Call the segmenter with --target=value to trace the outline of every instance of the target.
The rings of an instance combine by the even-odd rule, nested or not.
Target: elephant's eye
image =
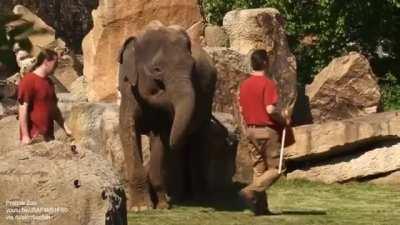
[[[153,69],[155,73],[161,73],[162,71],[160,67],[154,67],[154,69]]]

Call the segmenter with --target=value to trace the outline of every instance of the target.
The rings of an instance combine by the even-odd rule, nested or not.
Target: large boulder
[[[127,220],[124,190],[117,174],[113,169],[110,163],[99,155],[77,144],[76,148],[77,154],[72,151],[71,144],[57,141],[37,143],[27,146],[20,146],[18,142],[18,123],[13,116],[0,120],[0,132],[1,136],[0,147],[0,183],[2,187],[0,194],[0,224],[6,224],[23,223],[49,225],[96,225],[100,224],[109,225],[127,225]]]
[[[288,174],[288,179],[303,179],[328,183],[342,183],[355,180],[361,180],[370,177],[375,177],[396,171],[400,171],[400,144],[397,144],[390,147],[384,147],[356,154],[353,154],[329,160],[329,163],[320,164],[295,170]]]
[[[376,112],[381,98],[380,89],[375,76],[366,57],[356,52],[351,52],[348,55],[335,59],[315,77],[313,82],[306,87],[306,94],[309,98],[312,116],[314,122],[322,122],[332,120],[338,120],[365,115]]]
[[[399,112],[387,112],[383,113],[373,114],[367,116],[339,121],[334,121],[321,124],[306,125],[293,128],[296,142],[285,150],[286,156],[289,160],[298,161],[320,158],[325,158],[332,155],[342,154],[358,148],[361,146],[392,139],[398,138],[400,134],[400,116]]]
[[[199,39],[198,35],[202,30],[203,18],[200,12],[200,7],[197,0],[192,0],[181,1],[173,0],[159,1],[123,0],[100,0],[98,8],[93,11],[94,27],[86,37],[83,42],[84,64],[84,73],[88,82],[88,95],[89,101],[112,100],[116,100],[117,74],[118,65],[117,60],[118,52],[124,42],[128,37],[136,34],[142,30],[148,23],[156,19],[166,25],[177,24],[186,29],[193,40]]]
[[[223,19],[223,26],[228,34],[230,43],[230,48],[242,54],[249,54],[252,49],[259,48],[264,49],[268,52],[270,65],[269,73],[277,80],[280,94],[280,99],[279,103],[282,108],[287,109],[292,112],[297,95],[297,79],[296,68],[297,68],[295,56],[290,52],[284,27],[284,20],[278,10],[271,8],[256,9],[236,10],[228,12]]]

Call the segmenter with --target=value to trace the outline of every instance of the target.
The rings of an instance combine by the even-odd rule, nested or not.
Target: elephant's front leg
[[[150,167],[148,172],[151,185],[154,192],[155,202],[157,209],[169,209],[170,205],[167,199],[166,195],[167,195],[166,191],[165,180],[166,167],[165,162],[165,154],[166,148],[164,143],[160,134],[153,133],[151,135],[151,142]]]
[[[134,116],[135,105],[133,101],[127,97],[123,95],[121,99],[120,114],[120,136],[124,153],[125,163],[125,176],[127,192],[127,203],[128,211],[140,211],[152,209],[153,205],[151,201],[148,182],[145,170],[142,163],[141,148],[140,149],[139,139],[140,135],[137,133]]]

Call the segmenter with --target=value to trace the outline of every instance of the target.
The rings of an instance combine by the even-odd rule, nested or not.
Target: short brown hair
[[[257,49],[256,51],[255,49],[251,55],[251,66],[253,70],[262,70],[266,69],[265,67],[265,63],[268,62],[268,56],[266,50],[262,49]]]
[[[50,61],[55,59],[59,56],[58,55],[55,51],[48,49],[43,49],[38,55],[36,61],[35,68],[39,66],[46,60]]]

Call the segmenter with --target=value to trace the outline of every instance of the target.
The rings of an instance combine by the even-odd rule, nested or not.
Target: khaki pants
[[[249,127],[247,131],[248,138],[252,145],[252,147],[249,152],[251,160],[253,164],[253,182],[244,189],[258,192],[262,192],[269,188],[273,183],[277,181],[280,176],[278,172],[280,153],[280,139],[278,133],[274,129],[267,127],[263,127],[259,128]],[[286,168],[283,164],[282,169]]]

